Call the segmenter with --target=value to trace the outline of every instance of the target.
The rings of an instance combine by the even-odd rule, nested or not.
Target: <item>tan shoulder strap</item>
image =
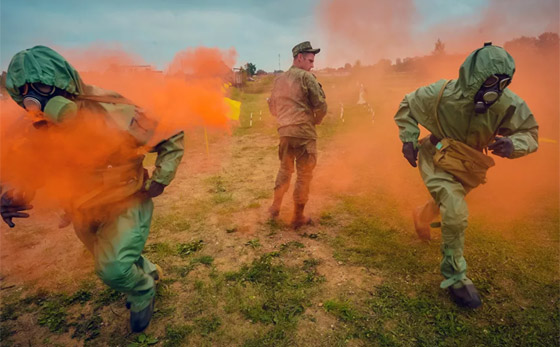
[[[439,121],[438,112],[439,104],[441,100],[444,90],[449,82],[450,82],[450,80],[446,80],[439,93],[435,104],[434,113],[437,125],[440,132],[443,137],[447,137],[444,132]]]
[[[79,100],[87,100],[104,103],[120,104],[135,105],[133,102],[128,99],[121,96],[115,96],[107,95],[103,96],[93,95],[81,95],[76,98]]]

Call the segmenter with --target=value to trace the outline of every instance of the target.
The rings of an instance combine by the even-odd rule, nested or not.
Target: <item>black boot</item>
[[[138,312],[130,311],[130,322],[131,328],[133,332],[140,332],[146,329],[150,322],[153,314],[155,297],[153,297],[150,303],[147,307],[142,310]]]
[[[467,284],[455,289],[453,286],[449,286],[449,291],[452,298],[458,306],[465,307],[473,309],[478,308],[482,303],[479,295],[474,285],[472,284]]]

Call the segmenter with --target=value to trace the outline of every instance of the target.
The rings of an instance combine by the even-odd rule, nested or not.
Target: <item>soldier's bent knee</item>
[[[135,284],[131,279],[132,275],[132,270],[131,266],[117,261],[111,263],[96,267],[96,272],[100,279],[106,284],[112,288],[116,290],[126,292],[132,290]]]

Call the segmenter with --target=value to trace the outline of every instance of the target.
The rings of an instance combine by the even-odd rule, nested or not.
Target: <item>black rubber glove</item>
[[[496,137],[495,140],[497,140],[488,146],[488,147],[492,152],[492,154],[507,158],[511,157],[512,154],[514,149],[513,147],[513,143],[511,139],[507,137]]]
[[[147,191],[148,195],[152,198],[156,197],[162,194],[166,186],[162,184],[155,181],[152,181]]]
[[[415,148],[413,143],[411,142],[405,142],[404,144],[403,142],[402,152],[405,158],[407,159],[411,166],[416,167],[417,167],[416,160],[417,162],[418,149]]]
[[[13,196],[13,191],[8,191],[4,193],[0,199],[0,213],[4,222],[11,228],[12,228],[16,225],[12,222],[12,218],[28,218],[29,214],[20,211],[28,210],[33,208],[33,206],[26,203],[23,197],[24,196],[16,197]]]

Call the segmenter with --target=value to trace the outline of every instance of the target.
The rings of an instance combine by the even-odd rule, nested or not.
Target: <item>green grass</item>
[[[122,293],[110,288],[105,288],[99,295],[95,300],[95,303],[101,306],[106,305],[120,301],[125,297]]]
[[[127,345],[127,347],[145,347],[154,345],[158,343],[159,341],[157,337],[154,337],[144,333],[140,333],[142,334],[137,335],[135,341],[132,342]]]
[[[400,345],[445,346],[465,345],[480,346],[542,346],[553,345],[557,341],[560,323],[558,312],[558,251],[554,247],[533,249],[505,242],[500,235],[489,230],[487,224],[471,223],[465,256],[469,264],[469,276],[477,286],[483,298],[483,306],[475,311],[458,308],[450,300],[447,293],[439,288],[439,245],[414,242],[398,226],[384,218],[375,217],[370,211],[384,209],[379,215],[390,216],[391,204],[389,200],[381,208],[378,203],[369,199],[370,194],[343,198],[337,207],[327,214],[343,221],[338,234],[331,241],[336,259],[348,264],[365,266],[375,271],[384,279],[383,284],[375,288],[375,294],[370,298],[348,298],[342,293],[324,303],[324,310],[345,324],[339,331],[339,341],[359,340],[384,346]],[[543,232],[530,223],[520,221],[519,227],[535,235]],[[557,227],[558,219],[552,214],[545,218],[546,229]]]
[[[67,299],[63,296],[57,296],[48,299],[40,304],[40,313],[38,317],[38,321],[39,325],[45,326],[52,332],[58,333],[65,332],[68,330],[66,306]]]
[[[103,319],[99,315],[95,315],[88,317],[82,314],[76,322],[72,324],[75,329],[72,334],[72,338],[81,339],[85,341],[89,341],[95,339],[100,335],[100,331],[103,323]]]
[[[71,294],[49,294],[39,291],[34,295],[22,298],[13,298],[7,303],[2,300],[1,309],[0,340],[3,345],[10,345],[10,337],[16,333],[14,322],[23,314],[36,312],[38,325],[43,326],[56,335],[69,333],[71,338],[86,341],[91,341],[99,337],[103,322],[103,318],[96,312],[107,305],[116,303],[123,299],[123,294],[110,289],[94,290],[89,282],[84,287]],[[88,308],[87,303],[93,303]],[[123,306],[125,302],[120,302]]]
[[[500,312],[483,312],[463,310],[449,305],[439,297],[424,293],[412,296],[403,291],[401,286],[385,284],[377,288],[374,298],[358,302],[344,301],[337,299],[328,300],[324,305],[324,309],[346,325],[341,337],[346,340],[355,339],[372,342],[376,341],[384,346],[412,346],[416,345],[431,346],[448,346],[461,345],[484,346],[544,346],[554,344],[555,337],[546,333],[548,329],[553,332],[552,322],[538,320],[550,315],[551,313],[533,311],[526,312],[519,322],[511,317],[504,319]]]
[[[201,264],[209,266],[210,265],[213,263],[214,259],[212,256],[200,256],[202,257],[198,257],[191,260],[191,264]]]
[[[216,332],[222,324],[220,318],[214,315],[210,317],[202,317],[195,320],[195,328],[196,326],[198,332],[203,336],[207,336],[212,333]]]
[[[305,246],[305,245],[298,241],[290,241],[290,242],[280,245],[280,251],[284,251],[292,249],[297,249],[306,247]]]
[[[13,323],[4,321],[0,326],[0,345],[3,346],[7,346],[12,345],[12,341],[9,339],[17,332],[14,328],[14,324]]]
[[[97,279],[67,293],[64,288],[49,291],[26,287],[4,290],[0,302],[0,345],[5,346],[28,341],[32,345],[82,345],[248,346],[557,346],[560,328],[558,207],[556,203],[545,203],[536,215],[515,222],[506,237],[485,220],[470,218],[465,254],[471,277],[482,295],[483,306],[475,312],[459,308],[451,302],[446,291],[439,289],[439,242],[419,243],[396,203],[381,187],[328,195],[329,206],[315,211],[317,225],[298,233],[291,230],[285,221],[258,217],[254,226],[254,215],[270,203],[277,162],[277,137],[274,122],[267,110],[266,101],[272,79],[255,82],[243,91],[233,90],[233,97],[243,101],[240,126],[232,132],[231,152],[218,169],[189,176],[189,189],[175,194],[169,190],[170,201],[158,200],[145,255],[164,268],[165,274],[156,291],[156,308],[152,322],[145,334],[131,334],[126,326],[125,295],[108,288]],[[349,131],[348,122],[343,124],[337,119],[337,100],[330,99],[334,116],[319,127],[320,148],[336,135]],[[363,113],[348,107],[348,121],[367,121]],[[357,172],[354,180],[368,182],[367,173]],[[220,141],[219,136],[210,134],[210,144]],[[252,128],[247,125],[252,111],[254,122]],[[254,117],[262,110],[262,122]],[[341,95],[340,100],[347,102],[351,97]],[[349,112],[357,112],[352,120]]]
[[[250,240],[244,244],[247,246],[249,246],[254,249],[261,247],[261,245],[259,239],[252,239],[254,240]]]
[[[163,346],[168,347],[176,347],[180,346],[187,345],[188,341],[188,337],[194,330],[193,326],[189,325],[183,325],[175,325],[174,326],[170,325],[166,327],[166,333],[165,340]]]
[[[16,320],[20,312],[18,312],[18,305],[16,302],[12,302],[1,306],[2,310],[0,314],[0,322],[3,323],[9,320]]]
[[[226,186],[226,182],[222,176],[218,175],[219,176],[212,176],[206,179],[206,182],[210,187],[208,191],[212,193],[211,200],[212,204],[224,204],[233,201],[233,193],[229,191],[229,190]]]
[[[152,223],[151,230],[155,233],[159,232],[162,230],[168,230],[174,232],[188,231],[191,227],[191,221],[187,218],[181,214],[173,213],[162,216],[157,215],[153,218]]]
[[[228,311],[240,311],[246,319],[255,324],[260,323],[267,325],[272,325],[272,328],[262,330],[260,334],[246,341],[246,345],[281,345],[286,343],[290,333],[294,331],[301,316],[310,303],[310,299],[324,279],[316,271],[316,264],[308,262],[297,267],[284,266],[280,252],[267,253],[256,259],[249,265],[244,266],[238,271],[225,274],[225,280],[231,284],[228,288]]]
[[[179,243],[177,246],[177,254],[182,257],[186,257],[200,250],[204,247],[204,241],[202,240],[197,240],[199,241],[195,241],[188,243]]]

